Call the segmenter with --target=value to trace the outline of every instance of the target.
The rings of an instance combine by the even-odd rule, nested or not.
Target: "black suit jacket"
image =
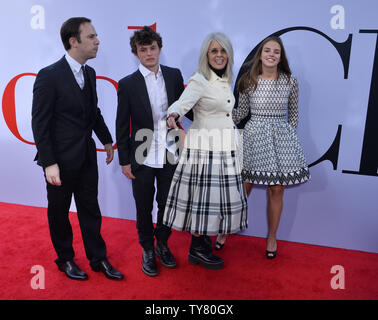
[[[146,138],[142,141],[136,141],[135,136],[139,129],[147,129],[154,130],[152,111],[147,89],[143,75],[138,70],[120,80],[118,84],[118,103],[116,125],[116,137],[118,149],[119,161],[121,166],[131,164],[133,171],[141,164],[136,161],[135,155],[137,147],[145,142]],[[180,96],[184,89],[183,79],[180,70],[178,69],[160,65],[164,80],[168,99],[168,106],[177,100]],[[149,142],[143,156],[147,156],[151,143]]]
[[[35,81],[33,91],[32,120],[32,127],[34,138],[38,151],[35,160],[44,168],[56,163],[63,169],[79,169],[87,159],[96,160],[96,150],[95,143],[92,137],[92,130],[103,144],[112,143],[112,137],[97,106],[96,77],[95,70],[87,65],[87,70],[93,97],[93,105],[87,111],[81,95],[81,90],[65,57],[55,63],[41,70],[38,74]]]

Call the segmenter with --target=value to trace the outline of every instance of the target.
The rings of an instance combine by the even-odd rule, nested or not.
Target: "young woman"
[[[173,178],[167,201],[164,217],[164,224],[178,230],[187,230],[193,235],[188,258],[190,264],[200,264],[209,269],[219,269],[223,267],[223,259],[214,255],[209,244],[208,235],[235,233],[247,227],[247,200],[241,176],[241,169],[237,155],[234,125],[232,118],[232,111],[235,101],[230,84],[232,80],[233,52],[232,46],[228,38],[223,33],[212,33],[206,37],[201,48],[198,71],[189,80],[188,85],[179,99],[169,107],[167,125],[172,128],[176,128],[175,121],[193,108],[194,120],[187,132],[185,140],[185,145]]]
[[[245,126],[243,134],[243,163],[242,176],[248,197],[251,192],[253,184],[259,184],[268,185],[268,230],[266,255],[269,260],[276,257],[277,248],[276,233],[278,228],[282,210],[283,202],[284,186],[302,183],[309,179],[310,175],[303,151],[296,134],[298,119],[298,81],[291,73],[281,39],[277,37],[269,37],[262,42],[252,61],[252,66],[249,72],[245,73],[238,82],[239,98],[239,107],[233,110],[233,120],[237,123],[247,116],[250,110],[251,117]]]

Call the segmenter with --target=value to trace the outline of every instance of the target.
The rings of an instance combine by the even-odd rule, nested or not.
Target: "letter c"
[[[17,123],[16,115],[15,96],[15,88],[17,81],[21,78],[25,76],[38,76],[34,73],[24,73],[19,75],[18,75],[11,80],[5,88],[3,97],[2,102],[2,107],[4,119],[9,129],[16,138],[23,142],[32,145],[36,143],[25,140],[20,134],[18,130]]]
[[[7,126],[13,135],[18,139],[23,142],[31,145],[35,145],[35,143],[27,140],[23,138],[19,132],[17,125],[16,113],[15,96],[15,88],[18,80],[25,76],[32,76],[36,77],[38,75],[35,73],[22,73],[10,80],[4,91],[2,102],[2,107],[4,119]],[[111,83],[115,88],[118,92],[118,83],[112,79],[102,76],[97,76],[96,78],[101,80],[105,80]],[[113,149],[117,149],[117,144],[113,144]],[[105,149],[97,149],[97,151],[105,152]]]

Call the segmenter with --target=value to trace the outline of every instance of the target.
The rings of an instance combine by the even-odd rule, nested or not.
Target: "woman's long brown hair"
[[[275,41],[280,45],[281,49],[281,56],[280,61],[277,67],[277,80],[281,73],[287,75],[289,82],[291,72],[286,55],[284,47],[282,41],[279,37],[275,36],[270,36],[263,40],[258,48],[258,49],[252,60],[244,65],[248,67],[251,66],[250,70],[244,73],[240,78],[238,82],[237,87],[239,92],[244,92],[251,87],[255,91],[257,87],[258,81],[258,76],[262,74],[262,64],[260,59],[263,47],[269,41]]]

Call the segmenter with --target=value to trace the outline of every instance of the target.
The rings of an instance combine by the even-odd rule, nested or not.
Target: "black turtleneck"
[[[224,74],[226,70],[227,67],[227,63],[226,66],[222,69],[216,69],[209,64],[208,64],[211,70],[215,72],[218,77],[222,78],[222,77]]]

